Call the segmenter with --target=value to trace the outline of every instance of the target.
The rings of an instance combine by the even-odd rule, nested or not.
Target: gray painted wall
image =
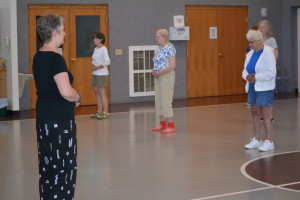
[[[281,36],[280,34],[281,44],[280,62],[286,67],[288,77],[290,77],[290,85],[293,89],[298,87],[298,68],[297,59],[299,55],[299,52],[297,51],[297,20],[296,22],[297,14],[297,10],[300,6],[300,1],[298,0],[285,0],[287,1],[282,0],[280,6],[282,11],[281,18],[282,26],[280,26]],[[300,33],[298,33],[299,36],[300,34]]]
[[[202,5],[235,6],[248,6],[249,20],[249,27],[256,25],[261,19],[259,10],[263,7],[268,8],[269,16],[267,19],[271,20],[279,48],[280,56],[279,62],[284,63],[288,74],[293,78],[289,81],[293,89],[297,84],[297,55],[295,42],[296,36],[296,23],[295,12],[297,6],[300,7],[300,0],[163,0],[82,0],[65,0],[63,4],[107,4],[109,8],[109,29],[111,65],[111,103],[120,103],[150,101],[154,100],[154,97],[129,97],[129,88],[128,47],[134,45],[151,45],[155,44],[155,31],[160,28],[167,28],[173,24],[173,15],[185,15],[185,5]],[[19,60],[19,72],[28,72],[28,31],[27,8],[28,4],[59,4],[62,0],[18,0],[18,16]],[[174,99],[182,99],[186,97],[186,43],[183,41],[172,42],[177,50],[177,67],[176,71],[177,75],[175,86]],[[21,110],[29,108],[29,89],[27,85],[23,96],[20,101]],[[115,49],[123,49],[123,55],[114,55]],[[286,28],[281,25],[284,23]]]

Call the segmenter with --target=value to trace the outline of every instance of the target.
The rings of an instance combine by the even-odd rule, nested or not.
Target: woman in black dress
[[[74,110],[80,103],[80,96],[76,90],[71,87],[73,77],[67,67],[64,58],[56,51],[64,42],[64,38],[66,34],[64,31],[64,20],[62,16],[52,14],[40,17],[37,23],[37,31],[42,41],[43,45],[35,55],[33,62],[33,72],[37,91],[36,114],[36,123],[40,179],[39,180],[40,200],[70,200],[74,199],[75,186],[76,182],[77,164],[77,152],[76,125],[74,115]]]

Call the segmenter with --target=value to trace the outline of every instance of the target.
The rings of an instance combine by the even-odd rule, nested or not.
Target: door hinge
[[[248,23],[248,17],[246,17],[246,23]]]
[[[105,20],[106,23],[108,23],[108,17],[106,17]]]

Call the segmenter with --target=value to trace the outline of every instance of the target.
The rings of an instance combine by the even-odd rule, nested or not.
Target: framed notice
[[[217,27],[209,27],[209,35],[210,39],[217,39]]]
[[[176,15],[178,16],[174,16],[174,27],[181,27],[185,25],[184,20],[184,16],[182,15]]]

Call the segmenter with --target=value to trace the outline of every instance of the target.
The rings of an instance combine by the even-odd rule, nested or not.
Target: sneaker
[[[166,128],[160,132],[163,134],[174,133],[176,132],[176,128]]]
[[[251,138],[251,139],[250,143],[246,144],[245,147],[247,149],[252,149],[259,148],[261,144],[258,140],[254,139],[256,138],[255,137]]]
[[[101,113],[100,113],[97,111],[97,112],[89,116],[92,118],[99,118],[97,117],[101,115]]]
[[[265,140],[262,146],[259,147],[259,151],[264,151],[262,152],[273,150],[274,149],[274,145],[273,142],[268,141],[270,140]]]
[[[98,116],[97,115],[97,119],[108,119],[110,115],[111,114],[107,113],[104,112],[102,113]]]

